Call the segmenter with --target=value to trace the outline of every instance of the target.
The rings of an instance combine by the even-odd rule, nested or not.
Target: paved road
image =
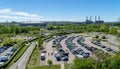
[[[61,63],[61,69],[64,69],[64,63]]]
[[[45,49],[48,52],[46,53],[46,65],[48,65],[47,61],[50,59],[51,60],[53,61],[53,64],[60,64],[60,62],[56,61],[56,58],[55,59],[54,52],[56,51],[56,48],[52,48],[53,41],[54,39],[48,42],[46,45]],[[52,55],[53,52],[53,55]],[[48,54],[48,53],[50,53]],[[50,54],[50,55],[49,55]]]
[[[107,47],[111,48],[115,51],[119,51],[119,47],[116,46],[112,44],[110,44],[107,42],[101,41],[101,44],[106,46]]]
[[[9,48],[0,54],[0,57],[5,55],[9,52],[11,52],[9,51],[13,48],[11,47]]]
[[[44,61],[40,61],[40,66],[44,65],[48,65],[47,61],[49,60],[49,59],[53,61],[53,64],[63,64],[63,62],[64,61],[57,61],[54,55],[56,55],[54,53],[56,50],[56,48],[52,48],[53,41],[54,39],[46,43],[45,41],[43,45],[44,46],[46,51],[47,51],[46,56],[46,60]],[[72,56],[72,54],[69,50],[68,53],[69,51],[69,61],[65,62],[64,63],[73,63],[74,58],[75,58],[73,54]],[[65,41],[67,38],[64,39],[60,42],[64,50],[68,50],[67,46],[66,48]],[[53,55],[50,54],[53,53]],[[48,53],[49,53],[49,54],[48,55]]]
[[[79,44],[77,42],[78,38],[76,38],[73,40],[73,44],[74,42],[78,47],[82,49],[83,51],[88,52],[88,50],[83,47]]]
[[[77,39],[78,41],[78,37],[74,39],[73,42],[74,43],[85,52],[90,52],[92,54],[90,56],[93,58],[97,58],[94,53],[91,52],[83,47],[79,44],[78,45]],[[87,45],[90,47],[93,47],[91,46]]]
[[[117,41],[117,37],[112,35],[107,35],[108,37],[108,42],[117,46],[119,46],[119,42]]]
[[[68,63],[73,63],[73,60],[76,58],[74,56],[66,46],[65,43],[65,39],[66,41],[68,37],[69,38],[69,36],[61,41],[62,48],[63,46],[63,50],[68,50],[69,54],[69,61],[66,62]]]
[[[36,44],[36,42],[33,42],[24,53],[17,62],[13,64],[10,68],[11,69],[25,69],[25,66],[30,56],[30,55],[32,52]]]
[[[92,37],[87,37],[86,36],[85,41],[84,43],[88,45],[96,48],[105,52],[109,53],[110,55],[114,55],[113,54],[105,50],[105,49],[98,46],[91,43]]]

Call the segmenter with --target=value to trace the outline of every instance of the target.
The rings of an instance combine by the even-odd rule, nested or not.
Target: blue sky
[[[7,21],[5,20],[14,21],[12,20],[21,21],[29,21],[27,20],[36,21],[84,21],[87,15],[88,16],[93,16],[91,17],[97,16],[101,16],[101,19],[107,21],[117,21],[117,20],[120,15],[120,0],[0,0],[0,21]],[[93,19],[94,21],[94,18]]]

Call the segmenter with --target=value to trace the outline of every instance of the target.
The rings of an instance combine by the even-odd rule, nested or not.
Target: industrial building
[[[89,20],[87,15],[86,17],[86,19],[85,23],[88,24],[95,23],[99,24],[103,24],[105,22],[99,18],[101,17],[99,15],[97,20],[97,16],[95,16],[95,21],[92,21],[92,16],[90,16]]]

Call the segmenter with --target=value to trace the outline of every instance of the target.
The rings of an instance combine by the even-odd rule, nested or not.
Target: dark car
[[[41,60],[45,60],[45,57],[43,56],[41,56]]]
[[[101,46],[101,48],[106,48],[106,46]]]
[[[61,58],[59,54],[56,54],[55,56],[57,61],[61,61]]]
[[[114,51],[110,48],[106,48],[107,51]]]
[[[64,61],[68,61],[69,60],[68,56],[66,56],[61,59]]]

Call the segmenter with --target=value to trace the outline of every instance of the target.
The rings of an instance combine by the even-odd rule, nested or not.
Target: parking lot
[[[113,55],[120,49],[117,47],[113,47],[115,46],[110,47],[109,43],[105,42],[101,42],[99,46],[99,44],[94,44],[96,43],[92,42],[92,37],[86,37],[81,35],[75,34],[70,34],[72,35],[62,36],[58,36],[55,38],[49,39],[48,41],[44,42],[43,47],[44,45],[44,50],[41,51],[41,57],[40,55],[41,62],[40,60],[40,65],[45,65],[49,64],[47,62],[49,59],[53,61],[53,64],[71,63],[73,63],[73,60],[76,58],[80,59],[92,57],[96,57],[94,53],[93,52],[97,50],[100,50],[107,53],[111,55]]]
[[[1,53],[0,51],[0,64],[3,64],[12,56],[16,49],[12,47],[8,46],[1,46],[0,49]]]

